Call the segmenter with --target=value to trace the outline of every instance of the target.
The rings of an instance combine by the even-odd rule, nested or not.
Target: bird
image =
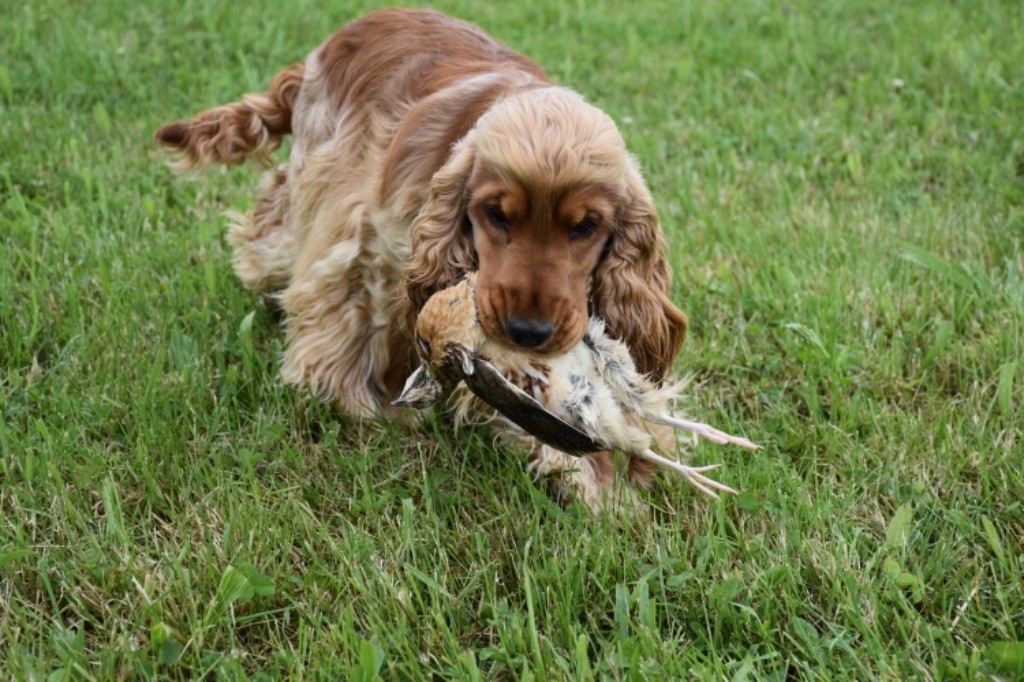
[[[563,355],[544,356],[501,344],[489,338],[479,323],[475,299],[475,275],[471,273],[457,284],[434,294],[426,303],[416,321],[415,344],[421,363],[409,378],[394,405],[424,410],[447,399],[460,382],[464,382],[472,392],[536,438],[574,457],[604,450],[618,450],[683,475],[689,483],[714,499],[719,497],[715,490],[731,493],[738,491],[703,475],[720,464],[692,467],[656,452],[649,424],[673,427],[718,444],[731,444],[754,450],[760,447],[746,438],[734,436],[702,423],[673,416],[669,407],[679,395],[681,383],[656,384],[638,371],[626,345],[608,335],[603,320],[592,315],[582,340]]]

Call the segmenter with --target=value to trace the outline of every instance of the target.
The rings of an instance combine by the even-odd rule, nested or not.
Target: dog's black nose
[[[549,339],[554,331],[554,325],[546,320],[514,316],[506,319],[506,328],[510,339],[517,345],[528,348],[536,348]]]

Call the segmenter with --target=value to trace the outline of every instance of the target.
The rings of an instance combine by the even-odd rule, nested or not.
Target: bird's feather
[[[539,440],[561,451],[574,456],[580,456],[606,449],[603,445],[546,408],[531,396],[511,382],[491,364],[477,357],[473,363],[475,371],[464,379],[468,387],[482,400]]]
[[[658,386],[638,372],[626,345],[608,336],[601,319],[592,319],[582,341],[562,356],[542,357],[496,344],[486,336],[476,316],[474,276],[470,275],[466,280],[433,296],[424,307],[417,322],[417,344],[423,365],[410,380],[398,403],[423,408],[428,402],[446,399],[457,382],[464,381],[474,394],[537,439],[575,457],[603,450],[621,450],[682,474],[695,487],[716,498],[714,490],[735,491],[706,477],[702,473],[718,466],[692,467],[654,452],[647,423],[667,425],[693,433],[719,444],[734,444],[757,449],[749,440],[729,435],[706,424],[679,419],[668,412],[676,393],[676,386]],[[516,383],[533,388],[535,396],[531,396]]]

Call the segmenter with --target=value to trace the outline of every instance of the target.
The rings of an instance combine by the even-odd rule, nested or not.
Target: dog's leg
[[[286,163],[267,176],[253,209],[247,214],[230,213],[232,221],[228,239],[234,248],[234,269],[244,286],[253,291],[267,295],[280,291],[290,283],[293,266],[298,253],[299,243],[291,224],[289,175]]]
[[[456,424],[485,423],[490,426],[497,442],[503,446],[518,449],[524,448],[529,452],[528,471],[537,479],[544,479],[549,485],[559,503],[581,502],[596,514],[630,511],[643,513],[645,506],[637,494],[634,483],[646,484],[644,480],[638,481],[632,476],[616,476],[613,452],[602,452],[582,457],[572,456],[536,440],[503,415],[482,402],[464,384],[460,384],[448,400],[448,405],[453,408]]]
[[[343,193],[343,187],[330,200],[322,202],[310,226],[295,265],[291,282],[279,297],[285,313],[288,344],[282,363],[282,377],[287,384],[308,383],[318,397],[352,415],[371,416],[391,407],[388,392],[388,369],[392,364],[396,323],[390,310],[400,271],[399,258],[387,251],[369,218],[367,208],[356,195]]]
[[[531,453],[529,469],[539,477],[543,476],[552,481],[561,501],[577,500],[582,502],[596,514],[627,511],[642,512],[645,506],[626,477],[616,476],[612,452],[603,452],[583,457],[573,457],[544,444],[536,443]]]

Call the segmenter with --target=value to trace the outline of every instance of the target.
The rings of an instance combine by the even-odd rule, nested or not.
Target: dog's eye
[[[592,218],[586,218],[575,225],[574,225],[570,232],[570,239],[580,239],[590,235],[597,230],[598,226],[597,221]]]
[[[492,205],[485,208],[484,213],[493,225],[497,228],[503,231],[508,231],[509,227],[509,222],[506,216],[500,207]]]
[[[416,342],[420,350],[425,358],[429,359],[430,355],[430,344],[421,336],[418,333],[416,336]]]

